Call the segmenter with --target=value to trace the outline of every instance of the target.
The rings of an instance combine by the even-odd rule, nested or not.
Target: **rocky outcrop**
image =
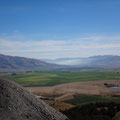
[[[6,80],[0,79],[0,120],[68,120],[68,118],[66,116],[59,112],[55,110],[51,107],[45,103],[44,102],[33,95],[25,89],[20,86],[19,85],[8,80]]]

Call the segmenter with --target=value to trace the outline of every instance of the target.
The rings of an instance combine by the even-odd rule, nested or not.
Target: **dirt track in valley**
[[[63,100],[64,96],[63,98],[64,95],[66,98],[67,94],[68,96],[69,97],[74,94],[79,94],[94,95],[100,95],[109,96],[116,95],[120,95],[120,88],[109,88],[105,86],[104,87],[104,83],[112,84],[116,85],[120,85],[120,81],[118,80],[105,80],[101,81],[94,81],[82,82],[68,83],[55,86],[49,87],[27,87],[28,90],[33,93],[39,95],[47,97],[48,96],[52,96],[56,95],[61,97],[60,98],[62,97]]]

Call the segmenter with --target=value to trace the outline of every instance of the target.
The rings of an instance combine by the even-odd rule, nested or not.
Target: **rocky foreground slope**
[[[50,106],[46,104],[41,100],[37,98],[26,90],[20,86],[15,83],[11,82],[12,81],[0,79],[0,120],[68,120],[68,118],[64,115],[50,107]]]

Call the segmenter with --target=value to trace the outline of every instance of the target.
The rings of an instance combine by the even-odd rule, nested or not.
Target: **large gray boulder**
[[[66,116],[59,112],[54,109],[45,103],[41,100],[36,97],[25,89],[23,88],[19,85],[15,83],[8,80],[6,80],[0,79],[0,120],[68,120],[68,118]]]

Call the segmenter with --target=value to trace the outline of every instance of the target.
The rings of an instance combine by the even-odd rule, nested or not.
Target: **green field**
[[[81,105],[86,104],[93,102],[92,103],[100,102],[101,103],[110,103],[111,102],[120,103],[120,99],[118,98],[108,97],[100,96],[86,95],[76,95],[73,97],[75,98],[70,100],[64,101],[71,104],[79,106],[77,105]]]
[[[15,75],[8,75],[1,77],[4,78],[9,79],[18,83],[22,85],[27,87],[30,86],[52,86],[64,83],[79,82],[85,81],[89,81],[106,80],[120,80],[120,72],[109,72],[103,71],[105,72],[95,71],[35,71],[37,72],[25,73],[18,73]]]

